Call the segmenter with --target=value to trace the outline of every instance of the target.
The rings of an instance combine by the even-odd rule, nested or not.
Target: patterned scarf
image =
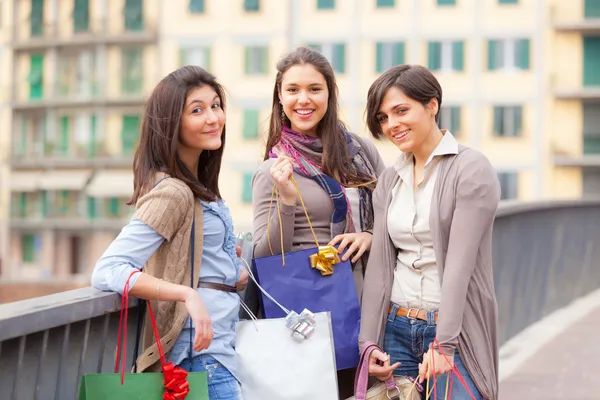
[[[339,234],[373,229],[373,221],[372,190],[374,184],[369,187],[360,186],[358,190],[360,198],[360,227],[354,227],[352,220],[352,211],[343,186],[333,178],[324,173],[321,166],[323,153],[322,141],[318,138],[297,133],[284,125],[280,142],[274,146],[270,152],[270,158],[276,158],[284,154],[293,159],[295,163],[294,171],[312,179],[328,193],[333,202],[334,210],[331,220],[331,238]],[[345,132],[349,156],[356,171],[360,174],[375,180],[376,174],[371,162],[366,155],[360,142],[351,135]]]

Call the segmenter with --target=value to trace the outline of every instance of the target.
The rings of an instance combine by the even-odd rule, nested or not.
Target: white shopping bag
[[[314,313],[315,326],[312,335],[305,340],[297,341],[292,338],[292,331],[286,325],[285,318],[252,321],[252,320],[238,322],[236,328],[236,348],[239,376],[244,400],[333,400],[338,399],[337,379],[330,313]]]
[[[245,263],[250,278],[261,292],[285,312],[288,318],[265,319],[257,320],[246,304],[242,301],[241,305],[252,319],[238,322],[236,326],[236,347],[238,370],[238,377],[240,381],[243,400],[338,400],[336,363],[330,312],[312,313],[305,309],[300,315],[283,307],[259,285],[247,263]]]

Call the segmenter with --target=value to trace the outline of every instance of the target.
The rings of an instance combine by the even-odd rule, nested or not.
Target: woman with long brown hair
[[[235,329],[240,304],[237,290],[244,287],[248,277],[238,260],[230,214],[221,197],[218,182],[225,142],[225,92],[215,77],[199,67],[185,66],[171,73],[159,83],[147,101],[142,121],[140,142],[134,158],[134,193],[130,203],[136,207],[135,214],[96,264],[91,284],[98,289],[122,293],[129,279],[129,294],[139,298],[152,300],[160,339],[168,361],[186,370],[207,372],[210,399],[241,400],[240,386],[236,378]],[[143,338],[143,353],[137,360],[138,371],[156,371],[160,369],[159,356],[150,326],[147,322]]]
[[[277,65],[277,75],[273,91],[272,108],[268,138],[264,158],[253,179],[254,237],[254,257],[270,256],[269,238],[274,255],[316,246],[307,219],[298,201],[297,192],[291,178],[293,177],[303,198],[319,243],[338,244],[343,261],[352,258],[356,287],[348,290],[357,290],[360,296],[364,271],[361,256],[370,249],[373,212],[371,198],[377,177],[384,168],[384,163],[373,144],[346,130],[338,115],[337,87],[333,70],[326,58],[316,51],[301,47],[282,58]],[[341,399],[352,394],[353,370],[341,370],[338,374]],[[278,187],[280,216],[275,214],[268,220],[273,185]],[[271,239],[267,235],[267,224],[271,224]],[[280,229],[283,234],[283,250],[279,238]]]

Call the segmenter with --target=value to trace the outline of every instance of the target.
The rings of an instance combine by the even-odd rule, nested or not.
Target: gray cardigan
[[[500,196],[500,188],[495,170],[481,153],[459,145],[459,154],[446,156],[441,160],[431,206],[430,221],[433,243],[442,289],[442,296],[437,329],[437,338],[445,354],[453,354],[457,347],[468,371],[485,399],[494,400],[498,399],[498,362],[497,307],[494,288],[492,265],[492,227]],[[375,214],[374,235],[364,283],[360,340],[381,343],[391,295],[396,258],[396,251],[388,232],[387,217],[393,189],[400,178],[395,169],[391,167],[385,170],[380,177],[373,199]]]

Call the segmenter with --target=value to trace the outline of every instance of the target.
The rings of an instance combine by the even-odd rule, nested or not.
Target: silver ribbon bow
[[[295,311],[291,310],[286,319],[286,326],[292,330],[292,337],[295,341],[300,342],[310,337],[314,331],[316,322],[314,318],[314,314],[310,311],[308,309],[304,309],[301,314],[297,314]]]

